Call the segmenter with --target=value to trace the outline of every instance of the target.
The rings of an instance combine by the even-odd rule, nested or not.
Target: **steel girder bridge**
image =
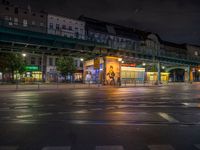
[[[88,59],[100,56],[107,56],[105,55],[113,56],[124,57],[128,60],[137,60],[151,62],[155,60],[160,63],[172,65],[197,66],[200,64],[200,60],[184,59],[179,58],[175,57],[171,57],[155,55],[149,55],[139,51],[135,50],[113,49],[107,45],[100,43],[85,40],[81,40],[64,37],[36,32],[35,32],[2,26],[0,26],[0,52],[12,52],[21,53],[23,52],[36,54],[53,55],[70,55],[76,57],[84,57]]]

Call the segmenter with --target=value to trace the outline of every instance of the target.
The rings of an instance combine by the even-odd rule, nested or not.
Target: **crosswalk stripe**
[[[200,144],[196,144],[195,147],[200,150]]]
[[[124,150],[123,146],[114,145],[112,146],[96,146],[95,150]]]
[[[160,116],[171,123],[179,123],[179,121],[174,118],[166,113],[159,112],[158,115],[159,113],[159,117]]]
[[[71,147],[67,146],[54,146],[50,147],[51,146],[42,148],[42,150],[71,150]]]
[[[19,148],[16,146],[0,146],[0,150],[17,150]]]
[[[151,150],[176,150],[170,145],[150,145],[147,147]]]

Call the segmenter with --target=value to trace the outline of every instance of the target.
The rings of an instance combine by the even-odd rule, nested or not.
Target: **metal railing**
[[[19,81],[15,81],[15,83],[0,82],[0,90],[44,90],[58,90],[77,89],[84,89],[103,88],[123,88],[128,87],[126,88],[133,87],[149,87],[164,86],[168,86],[191,85],[193,82],[186,82],[188,81],[182,82],[175,82],[161,81],[159,84],[158,81],[151,81],[137,80],[133,80],[127,79],[129,80],[123,80],[119,82],[115,82],[114,84],[104,84],[100,81],[99,80],[95,80],[79,82],[72,81],[68,83],[54,82],[48,82],[50,83],[42,82],[35,82],[27,83]],[[200,83],[200,82],[194,82],[195,83]]]

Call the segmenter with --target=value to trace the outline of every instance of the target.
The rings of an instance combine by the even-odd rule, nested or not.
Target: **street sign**
[[[100,60],[101,59],[98,58],[94,59],[94,69],[100,69]]]

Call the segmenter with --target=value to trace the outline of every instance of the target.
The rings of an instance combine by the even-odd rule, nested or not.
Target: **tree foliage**
[[[14,81],[14,73],[17,72],[20,74],[22,74],[24,72],[25,64],[24,58],[23,58],[21,54],[11,53],[0,53],[0,70],[3,74],[6,73],[10,73],[12,74],[12,78]]]
[[[66,76],[68,75],[72,76],[73,74],[76,70],[75,63],[74,64],[74,59],[71,57],[67,56],[63,56],[59,58],[58,59],[56,63],[57,70],[58,70],[63,77],[65,77],[65,81],[66,80]]]

